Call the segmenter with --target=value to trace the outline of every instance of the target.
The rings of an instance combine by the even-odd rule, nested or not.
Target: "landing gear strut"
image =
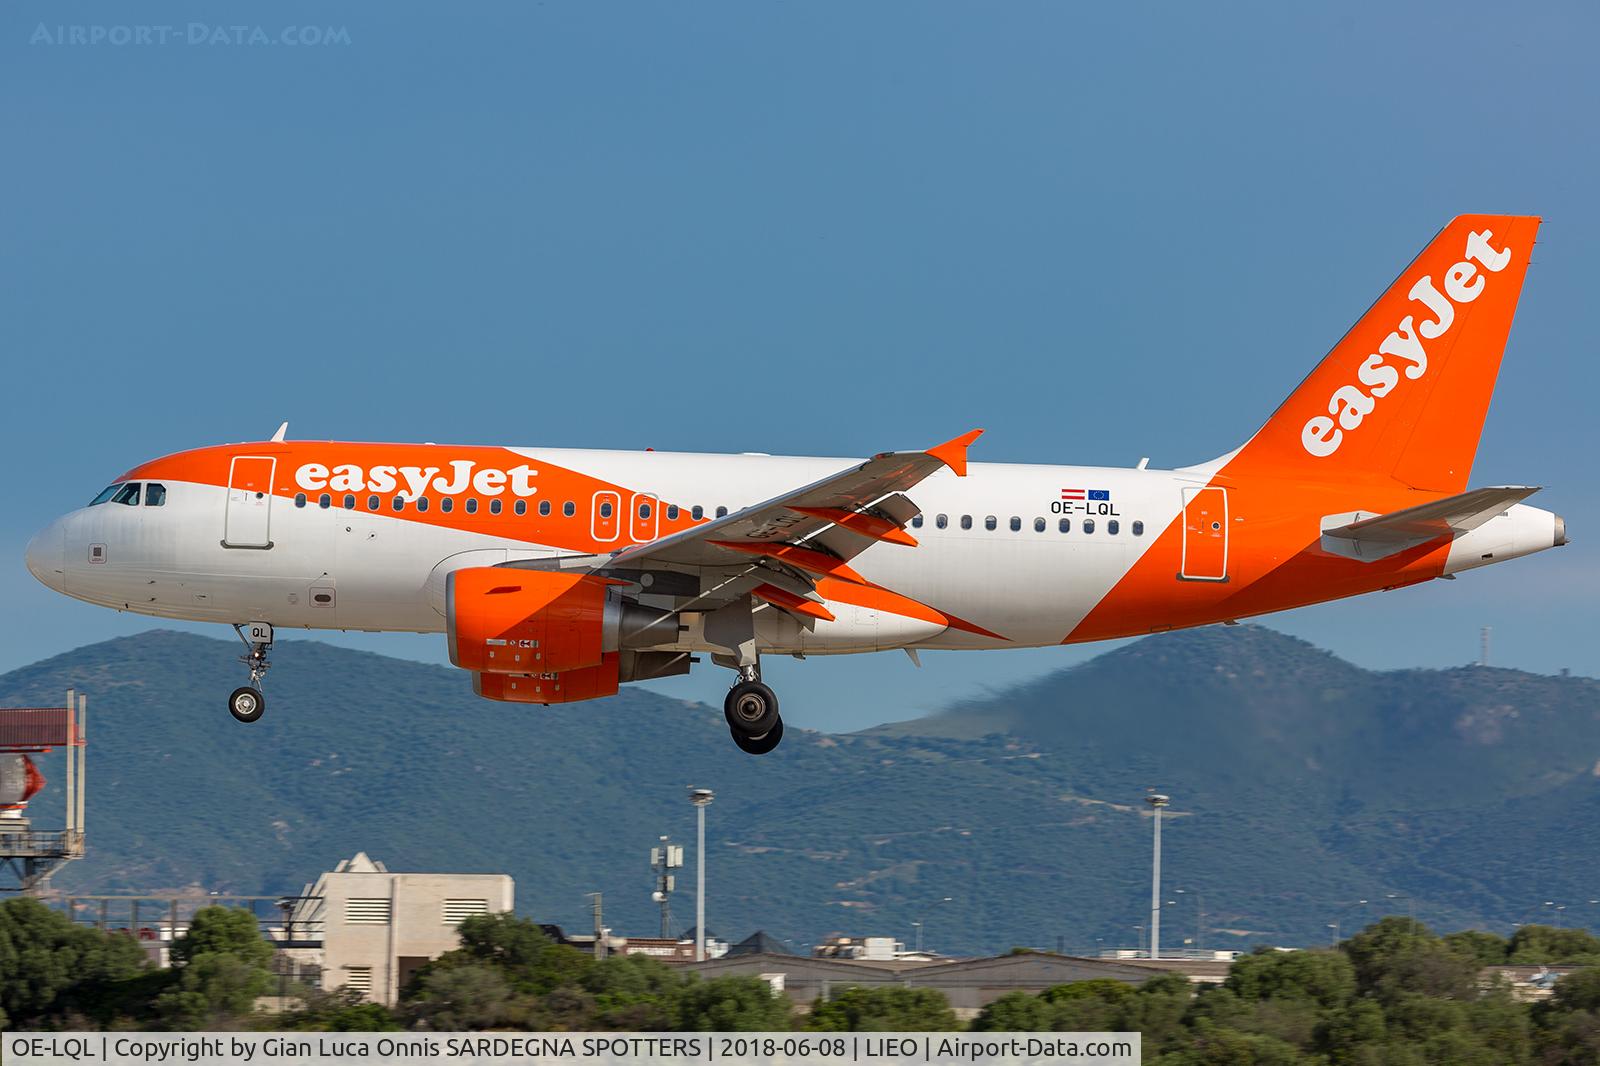
[[[744,666],[739,668],[740,679],[729,691],[724,703],[725,717],[733,739],[740,749],[750,754],[761,755],[772,751],[782,739],[783,727],[777,698],[773,690],[760,681],[759,666]]]
[[[248,650],[240,659],[249,669],[250,677],[248,685],[237,689],[229,697],[228,708],[231,715],[240,722],[251,723],[259,720],[265,710],[266,702],[260,681],[270,667],[268,655],[273,643],[273,630],[270,624],[255,622],[244,626],[234,624],[235,631]]]

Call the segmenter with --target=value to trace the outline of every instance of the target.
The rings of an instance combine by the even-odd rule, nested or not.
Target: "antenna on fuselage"
[[[283,421],[270,439],[272,442],[282,442],[285,440],[289,422]]]

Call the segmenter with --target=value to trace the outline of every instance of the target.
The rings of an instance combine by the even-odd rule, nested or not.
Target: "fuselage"
[[[28,548],[28,567],[49,587],[91,603],[158,617],[230,623],[259,620],[284,628],[435,632],[445,629],[445,577],[453,570],[570,555],[602,555],[685,530],[848,468],[860,459],[293,441],[202,448],[141,464],[119,478],[101,500],[53,522]],[[779,610],[758,616],[757,637],[763,653],[826,654],[898,648],[961,649],[1037,646],[1117,637],[1229,620],[1418,582],[1537,551],[1565,541],[1559,518],[1526,504],[1512,507],[1468,534],[1367,563],[1326,552],[1319,543],[1327,516],[1359,512],[1382,514],[1443,497],[1386,481],[1232,479],[1221,461],[1179,470],[972,463],[963,478],[942,470],[907,493],[922,513],[906,527],[916,544],[875,543],[850,562],[865,583],[824,580],[818,587],[835,617],[807,627]],[[691,608],[677,640],[657,647],[685,651],[707,650]]]

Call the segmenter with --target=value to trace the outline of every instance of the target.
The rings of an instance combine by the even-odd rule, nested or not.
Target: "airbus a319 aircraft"
[[[761,656],[1030,647],[1106,639],[1221,622],[1445,577],[1566,543],[1563,519],[1523,503],[1534,487],[1467,487],[1472,463],[1540,219],[1531,216],[1458,216],[1434,239],[1253,436],[1220,459],[1171,470],[968,463],[977,430],[925,450],[886,452],[870,460],[286,440],[207,447],[145,462],[39,534],[27,549],[27,566],[48,587],[91,603],[149,615],[233,624],[246,644],[250,683],[230,696],[233,717],[250,723],[264,712],[261,684],[275,627],[445,633],[451,658],[484,698],[547,705],[610,696],[623,683],[685,674],[701,654],[736,673],[724,710],[735,743],[753,755],[772,751],[784,733],[777,697],[761,680]]]

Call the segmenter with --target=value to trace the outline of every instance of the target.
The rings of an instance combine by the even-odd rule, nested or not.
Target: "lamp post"
[[[923,929],[925,924],[923,920],[916,920],[911,923],[915,929],[915,949],[919,954],[923,948]],[[948,896],[936,901],[931,906],[937,906],[943,903],[952,902],[953,898]]]
[[[1170,803],[1170,797],[1164,794],[1153,792],[1146,797],[1146,801],[1154,810],[1154,824],[1153,847],[1149,959],[1156,959],[1160,957],[1159,953],[1161,905],[1160,883],[1161,861],[1161,834],[1162,812]]]
[[[1392,901],[1403,898],[1407,900],[1408,904],[1408,917],[1411,935],[1416,936],[1416,925],[1414,909],[1414,899],[1410,894],[1390,892],[1386,894],[1386,898]]]
[[[689,791],[691,803],[697,808],[696,893],[696,930],[694,958],[697,963],[705,960],[705,809],[714,799],[714,792],[709,789],[691,787]]]
[[[1327,927],[1333,930],[1331,946],[1336,948],[1341,938],[1341,931],[1342,919],[1351,910],[1356,907],[1366,906],[1368,902],[1365,898],[1340,905],[1332,922],[1328,923]]]

